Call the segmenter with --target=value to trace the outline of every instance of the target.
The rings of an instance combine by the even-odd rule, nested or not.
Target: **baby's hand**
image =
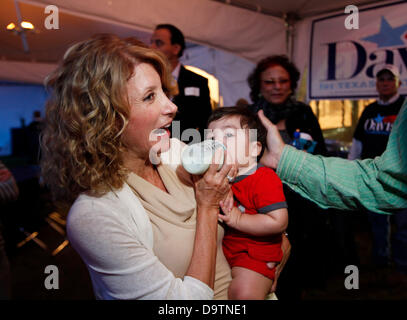
[[[221,201],[221,203],[223,206],[222,211],[228,211],[232,210],[232,209],[234,205],[234,199],[232,190],[230,189],[228,194],[227,194],[226,198]]]
[[[234,207],[231,209],[226,205],[224,201],[220,201],[220,207],[222,210],[224,214],[219,214],[219,219],[224,222],[230,227],[237,229],[238,224],[242,214],[238,208]]]

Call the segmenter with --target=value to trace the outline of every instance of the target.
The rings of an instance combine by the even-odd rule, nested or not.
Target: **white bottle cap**
[[[301,132],[300,134],[300,138],[306,140],[313,141],[312,137],[307,133]]]
[[[181,160],[182,164],[186,171],[192,174],[198,175],[202,174],[207,171],[212,162],[212,159],[216,151],[219,147],[226,151],[226,147],[221,143],[215,140],[204,140],[202,142],[186,146],[182,153]],[[224,152],[222,152],[219,164],[218,171],[222,167],[224,160]]]

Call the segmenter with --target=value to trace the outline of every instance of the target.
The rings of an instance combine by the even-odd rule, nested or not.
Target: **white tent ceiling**
[[[143,40],[148,41],[152,31],[157,24],[166,22],[175,24],[183,31],[188,41],[207,45],[233,52],[237,52],[244,58],[256,60],[261,52],[269,52],[275,49],[264,43],[264,39],[278,39],[284,44],[284,27],[279,19],[239,8],[208,0],[175,0],[171,1],[161,0],[68,0],[55,0],[51,1],[37,0],[19,0],[20,7],[23,19],[32,21],[37,27],[38,34],[27,34],[31,54],[27,55],[22,52],[21,39],[2,29],[0,40],[2,45],[0,56],[15,60],[58,61],[62,53],[70,43],[86,38],[97,32],[110,32],[125,36],[133,35]],[[59,9],[59,30],[47,30],[44,26],[44,20],[47,16],[44,12],[44,7],[49,4],[56,5]],[[15,9],[13,0],[2,0],[3,4],[0,16],[0,22],[3,28],[11,21],[16,21]]]
[[[110,32],[124,37],[134,36],[147,43],[153,29],[158,23],[171,23],[177,25],[184,33],[188,41],[227,51],[249,60],[255,62],[267,55],[286,52],[286,32],[283,17],[288,13],[293,13],[300,19],[304,19],[298,25],[317,15],[335,12],[342,12],[347,4],[362,5],[388,1],[354,0],[186,0],[54,0],[18,0],[23,20],[30,20],[36,27],[38,32],[26,35],[30,51],[26,53],[23,49],[21,37],[5,30],[5,26],[10,22],[17,22],[14,0],[1,0],[0,23],[0,80],[16,80],[41,83],[45,75],[53,68],[70,44],[87,38],[96,33]],[[44,12],[44,7],[50,4],[55,5],[59,8],[59,30],[47,30],[44,25],[44,21],[47,16]],[[306,37],[308,31],[297,30],[297,36]],[[304,59],[304,48],[300,50]],[[300,43],[309,40],[299,39]]]
[[[270,0],[214,0],[214,1],[226,3],[232,5],[265,14],[277,17],[284,18],[285,15],[290,14],[294,14],[299,19],[303,19],[317,16],[323,14],[328,14],[328,13],[344,11],[345,6],[352,5],[360,6],[370,4],[376,4],[384,1],[372,0],[305,0],[280,0],[276,1]]]

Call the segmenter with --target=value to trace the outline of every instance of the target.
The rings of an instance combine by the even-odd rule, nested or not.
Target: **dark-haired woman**
[[[284,55],[274,55],[261,60],[248,78],[248,82],[251,90],[250,95],[253,102],[249,107],[252,111],[257,112],[262,109],[266,117],[276,124],[285,143],[289,144],[293,143],[294,133],[297,129],[311,136],[313,140],[317,142],[314,153],[319,154],[326,154],[326,148],[322,132],[319,123],[310,106],[296,100],[294,95],[300,75],[296,66]],[[323,283],[323,274],[321,277],[321,269],[324,262],[316,260],[321,258],[322,234],[326,228],[326,217],[321,214],[321,210],[317,206],[306,200],[285,186],[284,191],[288,205],[289,219],[289,225],[287,230],[292,246],[291,256],[281,276],[277,294],[280,299],[300,299],[304,288],[316,285],[320,279]]]
[[[289,61],[287,57],[279,55],[268,57],[259,62],[255,69],[249,77],[248,81],[251,90],[250,95],[253,103],[250,107],[252,111],[256,112],[262,109],[267,118],[277,125],[283,138],[284,142],[290,144],[293,140],[294,131],[299,128],[300,132],[309,134],[316,143],[315,153],[322,154],[326,153],[326,148],[322,132],[317,119],[309,106],[296,100],[294,96],[295,91],[300,74],[295,65]]]

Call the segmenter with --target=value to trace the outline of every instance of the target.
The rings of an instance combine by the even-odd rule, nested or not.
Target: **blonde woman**
[[[68,215],[67,228],[69,240],[88,267],[96,299],[199,299],[226,298],[230,277],[230,270],[222,252],[221,241],[224,231],[218,224],[219,203],[230,190],[227,174],[234,175],[232,165],[225,165],[219,172],[214,164],[202,178],[184,184],[177,175],[176,170],[182,142],[169,138],[168,129],[178,108],[167,98],[171,92],[169,73],[163,56],[132,39],[124,40],[112,35],[100,35],[72,46],[65,55],[61,65],[47,80],[52,93],[46,109],[45,130],[42,138],[43,158],[42,162],[43,176],[56,198],[73,204]],[[168,158],[167,164],[157,162],[161,158]]]

